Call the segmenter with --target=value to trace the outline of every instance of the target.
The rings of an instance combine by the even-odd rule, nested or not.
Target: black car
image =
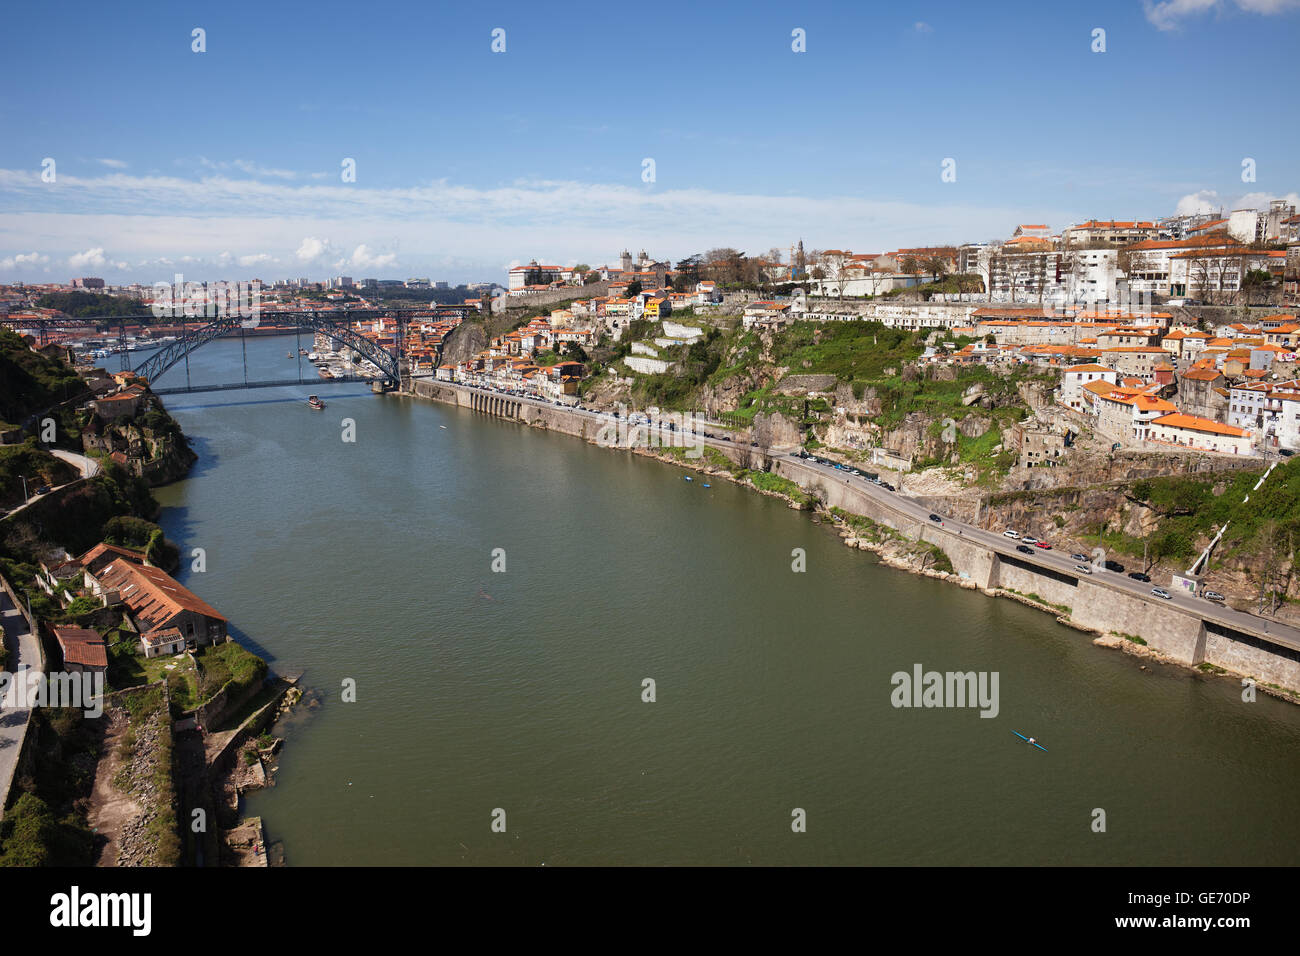
[[[1150,583],[1151,579],[1147,574],[1140,572],[1128,572],[1128,577],[1137,581],[1145,583]]]
[[[880,487],[884,488],[885,490],[893,492],[895,490],[894,486],[886,482],[880,482]]]
[[[937,523],[941,523],[943,519],[938,515],[933,513],[929,515],[929,520]]]
[[[1026,545],[1018,545],[1016,550],[1022,553],[1031,555],[1035,553],[1034,548]]]
[[[1106,560],[1104,566],[1106,569],[1114,572],[1121,573],[1125,571],[1125,566],[1112,560]]]

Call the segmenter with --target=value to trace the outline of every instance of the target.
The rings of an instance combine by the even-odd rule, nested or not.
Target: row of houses
[[[227,639],[227,619],[161,569],[149,564],[145,553],[102,542],[79,557],[71,557],[64,552],[57,552],[38,563],[36,585],[65,608],[78,598],[91,598],[104,607],[120,606],[132,627],[140,636],[140,652],[147,657],[179,653],[186,648],[222,642]],[[67,669],[102,670],[108,665],[102,636],[88,628],[54,628]]]

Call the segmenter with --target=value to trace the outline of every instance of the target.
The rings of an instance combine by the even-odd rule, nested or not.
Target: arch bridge
[[[359,319],[395,315],[389,310],[351,310],[342,313],[335,311],[306,312],[292,311],[260,312],[257,322],[277,326],[292,326],[324,333],[337,340],[377,366],[384,375],[384,387],[397,387],[404,381],[406,319],[395,316],[395,348],[391,351],[351,329],[351,323]],[[236,313],[214,318],[184,334],[148,357],[132,369],[135,374],[152,383],[198,348],[217,338],[251,327]]]

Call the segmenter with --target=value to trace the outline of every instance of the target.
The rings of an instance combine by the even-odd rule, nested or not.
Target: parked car
[[[1079,573],[1091,575],[1093,572],[1092,568],[1086,564],[1075,565],[1074,570]]]
[[[1045,541],[1036,541],[1036,547],[1043,550],[1049,550],[1053,547],[1051,544]]]
[[[942,518],[938,515],[933,513],[928,516],[930,521],[938,523],[942,523]]]
[[[1216,591],[1211,590],[1207,590],[1202,592],[1203,597],[1208,600],[1221,603],[1227,600],[1225,596]]]
[[[41,485],[36,488],[35,493],[39,495],[43,495],[49,493],[52,488],[48,485]]]
[[[1169,592],[1162,588],[1158,587],[1151,588],[1151,594],[1166,600],[1171,600],[1172,598]]]
[[[1003,532],[1004,536],[1017,539],[1020,537],[1020,532],[1008,529]]]
[[[1027,535],[1020,539],[1022,543],[1030,545],[1035,545],[1039,542],[1037,538]]]
[[[1088,563],[1090,560],[1088,556],[1081,553],[1074,553],[1070,556],[1073,560],[1084,563]]]
[[[1125,566],[1113,560],[1106,560],[1104,566],[1106,569],[1117,573],[1121,573],[1125,571]]]
[[[1018,545],[1016,550],[1022,553],[1031,555],[1035,553],[1034,549],[1028,546],[1024,545]]]
[[[1140,572],[1129,572],[1128,576],[1137,581],[1144,583],[1150,583],[1151,579],[1147,574]]]
[[[886,490],[892,492],[896,490],[893,485],[882,481],[879,486]]]

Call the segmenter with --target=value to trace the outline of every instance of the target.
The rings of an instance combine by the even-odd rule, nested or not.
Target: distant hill
[[[37,300],[36,305],[41,308],[55,309],[74,317],[106,316],[147,317],[151,315],[150,310],[134,298],[76,290],[65,292],[47,293]]]

